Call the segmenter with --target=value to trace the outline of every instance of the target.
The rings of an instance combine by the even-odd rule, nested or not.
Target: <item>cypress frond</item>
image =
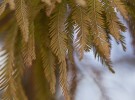
[[[50,23],[49,25],[50,29],[49,31],[50,33],[51,43],[50,45],[52,50],[54,54],[58,57],[59,61],[60,62],[64,61],[65,57],[65,53],[67,49],[66,44],[66,38],[67,40],[66,33],[64,31],[65,21],[66,13],[65,15],[66,11],[66,7],[64,3],[62,3],[58,5],[57,8],[53,14],[50,19]]]
[[[67,73],[66,64],[66,60],[62,62],[59,64],[59,69],[60,77],[59,75],[60,82],[61,83],[59,83],[62,88],[64,95],[66,100],[70,100],[69,91],[68,87],[67,83],[68,85],[67,80]]]
[[[29,43],[29,49],[30,47],[29,51],[31,54],[31,59],[34,60],[36,59],[35,48],[35,33],[34,35],[35,31],[34,22],[30,24],[30,34],[29,38],[30,36]]]
[[[18,97],[18,100],[28,100],[25,94],[22,84],[22,78],[24,73],[25,65],[24,65],[21,51],[22,47],[21,49],[22,44],[21,46],[21,41],[19,41],[23,38],[22,37],[20,33],[20,31],[19,31],[16,38],[15,45],[14,56],[15,60],[14,64],[16,65],[14,66],[15,72],[15,77],[16,75],[15,79],[17,87],[16,88],[17,93]]]
[[[42,56],[42,60],[44,71],[46,78],[50,85],[50,90],[52,93],[53,95],[55,93],[56,89],[56,82],[55,69],[56,65],[55,67],[55,58],[51,51],[50,52],[50,48],[48,46],[46,47],[41,46],[40,49],[41,54]]]
[[[32,61],[36,59],[35,50],[35,44],[34,31],[34,23],[31,23],[30,26],[30,32],[28,42],[24,42],[22,39],[22,52],[24,60],[24,63],[27,65],[25,66],[30,66],[28,67],[32,66]]]
[[[104,4],[104,8],[106,16],[106,20],[108,24],[108,26],[110,33],[116,40],[117,41],[119,41],[121,37],[120,36],[120,30],[121,32],[120,28],[119,23],[116,22],[120,22],[118,20],[118,18],[114,10],[114,8],[112,8],[111,4],[110,6],[110,1],[106,0],[103,0]]]
[[[56,87],[56,83],[55,68],[55,58],[51,51],[48,50],[50,49],[45,48],[47,49],[43,49],[43,46],[41,49],[42,60],[44,68],[44,72],[47,79],[50,85],[50,89],[53,95],[55,93]]]
[[[108,67],[110,71],[114,72],[111,67],[110,56],[110,45],[107,38],[107,35],[103,28],[103,18],[101,16],[103,10],[101,2],[97,0],[89,0],[88,3],[89,7],[88,11],[89,9],[90,22],[90,26],[92,34],[93,40],[94,41],[92,41],[95,48],[95,54],[98,54],[101,59],[102,63],[106,65],[108,66],[106,67]]]
[[[23,41],[22,40],[21,46],[22,44],[22,49],[21,50],[23,58],[23,63],[24,61],[25,66],[30,67],[31,67],[32,63],[32,59],[30,59],[31,57],[29,54],[28,47],[29,49],[28,44],[29,43],[27,43]]]
[[[69,100],[68,88],[67,83],[67,78],[66,63],[65,58],[66,56],[67,46],[66,42],[67,44],[67,37],[65,31],[64,33],[65,28],[66,12],[67,9],[65,1],[63,0],[63,2],[57,5],[57,6],[53,14],[52,15],[51,17],[50,15],[50,22],[49,27],[50,27],[49,31],[51,40],[50,46],[52,51],[58,58],[58,59],[60,66],[59,65],[60,69],[59,67],[60,71],[60,84],[63,90],[66,100]]]
[[[74,26],[73,21],[71,17],[72,17],[72,14],[70,13],[67,18],[66,23],[65,21],[66,26],[65,31],[67,35],[67,43],[68,55],[68,59],[73,63],[74,62],[73,59],[73,53],[74,49],[73,44],[74,46],[73,42],[74,38],[74,29],[73,24]]]
[[[49,23],[49,19],[45,14],[43,11],[41,13],[40,11],[40,16],[37,16],[35,23],[36,30],[35,34],[36,33],[35,39],[36,38],[38,45],[40,49],[39,51],[40,53],[43,65],[44,73],[46,77],[46,78],[50,85],[50,89],[53,94],[54,94],[56,89],[55,90],[56,84],[55,68],[55,57],[50,50],[50,45],[49,30],[49,26],[47,26],[45,25]]]
[[[132,44],[133,43],[134,45],[135,41],[135,23],[134,25],[135,21],[135,5],[134,7],[135,3],[135,0],[130,0],[126,1],[128,0],[123,0],[125,5],[126,5],[127,10],[128,12],[129,20],[127,20],[127,22],[129,26],[130,31],[133,38]]]
[[[89,52],[92,48],[92,41],[93,39],[91,31],[89,31],[89,33],[86,39],[87,39],[86,43],[87,41],[85,48],[83,49],[87,52]]]
[[[37,59],[33,61],[33,67],[31,67],[32,72],[33,84],[33,91],[34,89],[33,94],[36,94],[34,95],[33,96],[34,100],[53,100],[53,95],[52,97],[51,93],[49,89],[49,85],[47,81],[47,79],[45,79],[44,74],[44,70],[42,66],[42,61],[41,56],[38,50],[40,49],[38,48],[36,48],[36,51]]]
[[[15,60],[14,53],[15,48],[14,47],[15,42],[18,31],[18,29],[17,25],[13,25],[15,26],[13,27],[8,31],[12,33],[13,34],[9,34],[7,37],[7,40],[6,41],[3,49],[6,49],[6,55],[3,55],[7,57],[2,60],[4,61],[2,65],[5,65],[3,66],[4,72],[0,77],[2,76],[3,81],[1,81],[0,87],[2,90],[0,91],[4,92],[2,94],[2,99],[12,99],[19,100],[19,97],[16,85],[17,85],[15,78],[16,78],[16,69],[14,69],[15,64],[14,61]]]
[[[75,31],[77,31],[77,37],[75,41],[75,47],[79,53],[80,59],[84,58],[83,57],[83,55],[86,45],[87,47],[87,37],[89,34],[88,23],[89,19],[87,15],[87,9],[82,7],[78,5],[75,5],[72,10],[73,10],[72,17],[76,25]]]
[[[112,5],[111,6],[111,2],[107,0],[103,0],[104,4],[104,9],[105,13],[102,13],[106,15],[106,18],[105,16],[107,23],[106,21],[107,25],[107,26],[104,27],[107,28],[108,26],[108,31],[110,32],[106,32],[112,35],[115,39],[117,42],[118,44],[119,42],[122,46],[124,51],[126,50],[125,42],[124,38],[121,34],[121,33],[126,31],[126,27],[119,21],[119,19],[116,14]]]
[[[23,39],[27,42],[28,41],[29,33],[29,22],[28,17],[27,6],[24,0],[15,0],[15,3],[16,7],[15,11],[17,22],[20,27],[21,31],[23,35]]]
[[[120,10],[120,12],[124,18],[128,20],[129,18],[128,17],[128,13],[124,4],[122,1],[123,0],[111,0],[112,5],[116,7],[118,10],[119,12]]]
[[[8,80],[2,85],[6,86],[5,90],[3,94],[3,100],[5,98],[10,99],[14,98],[17,99],[17,96],[15,90],[16,92],[16,86],[13,74],[14,72],[13,66],[14,64],[14,46],[15,38],[17,34],[17,30],[15,26],[15,29],[12,30],[15,32],[11,32],[14,34],[12,34],[12,38],[11,37],[12,40],[12,44],[10,44],[10,46],[6,46],[9,45],[9,41],[10,40],[7,40],[7,44],[5,44],[5,49],[6,47],[8,57],[6,62],[4,63],[8,62],[7,63],[5,67],[6,69],[7,67],[5,74],[6,75],[5,78],[6,79]],[[10,36],[11,36],[10,34],[9,37]],[[9,39],[10,37],[8,38]]]
[[[41,0],[36,0],[33,4],[32,1],[28,1],[27,4],[29,6],[27,10],[27,12],[32,12],[28,14],[29,25],[28,29],[29,27],[29,32],[28,37],[29,37],[27,42],[25,43],[22,39],[22,51],[24,62],[26,65],[27,66],[32,66],[32,61],[36,59],[35,48],[35,35],[34,37],[35,33],[35,28],[34,21],[36,17],[40,11],[43,7],[44,6],[39,6],[37,9],[37,5],[39,5],[39,1]]]
[[[74,61],[74,59],[73,60],[73,62],[69,63],[71,62],[67,60],[67,65],[69,70],[71,70],[71,75],[72,77],[70,83],[71,81],[70,88],[70,94],[71,100],[74,100],[76,96],[75,93],[76,95],[76,91],[78,84],[78,79],[77,75],[78,71],[77,67]],[[72,55],[72,59],[73,57],[74,58],[74,55]]]

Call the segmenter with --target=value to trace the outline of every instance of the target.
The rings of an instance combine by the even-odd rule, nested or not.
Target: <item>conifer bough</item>
[[[89,51],[93,49],[95,56],[99,58],[104,65],[113,73],[112,64],[110,58],[110,53],[111,47],[110,36],[114,37],[117,42],[121,44],[124,50],[126,49],[124,41],[124,38],[121,33],[126,31],[126,27],[122,24],[117,16],[117,11],[121,13],[125,20],[135,19],[135,10],[131,8],[132,3],[128,0],[65,0],[2,0],[0,6],[0,34],[6,34],[4,40],[4,45],[1,51],[1,55],[0,80],[0,91],[2,91],[2,100],[8,99],[9,100],[26,100],[28,99],[24,92],[21,81],[22,75],[23,77],[24,70],[30,67],[33,69],[38,69],[39,73],[36,72],[34,73],[36,77],[35,80],[41,77],[45,78],[48,82],[50,87],[50,91],[54,94],[56,89],[56,70],[58,73],[59,83],[62,88],[63,93],[66,100],[70,100],[69,85],[67,82],[67,67],[69,67],[67,63],[67,59],[72,63],[74,63],[73,56],[73,51],[77,52],[81,60],[85,51]],[[37,91],[36,97],[39,98],[43,91]],[[74,34],[78,34],[75,39]],[[44,99],[44,97],[37,100]],[[39,85],[41,82],[36,83]],[[131,22],[129,25],[133,24]],[[129,18],[129,14],[131,14]],[[131,29],[134,30],[134,28]]]

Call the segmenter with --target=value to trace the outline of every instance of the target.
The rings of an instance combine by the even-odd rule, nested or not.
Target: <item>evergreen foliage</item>
[[[112,67],[112,64],[110,58],[110,53],[111,47],[110,36],[114,37],[117,42],[121,44],[125,51],[125,47],[124,38],[121,33],[126,31],[126,27],[122,24],[117,16],[117,11],[119,11],[124,18],[129,22],[130,28],[135,37],[135,5],[134,0],[3,0],[0,5],[0,35],[6,34],[4,41],[4,45],[1,51],[1,57],[0,78],[0,91],[2,91],[2,100],[27,100],[27,96],[25,94],[22,86],[21,79],[24,73],[24,70],[30,67],[34,70],[34,75],[35,77],[34,82],[42,87],[34,87],[40,89],[36,95],[37,100],[45,100],[48,96],[43,96],[46,89],[43,85],[49,83],[52,94],[55,94],[56,90],[56,78],[59,77],[59,83],[62,88],[63,93],[66,100],[70,100],[69,85],[67,81],[67,70],[68,66],[66,60],[67,58],[72,64],[74,63],[73,56],[73,51],[76,51],[79,55],[80,61],[83,57],[83,53],[86,51],[94,50],[95,56],[99,58],[104,65],[113,73],[115,73]],[[74,37],[76,33],[76,38]]]

